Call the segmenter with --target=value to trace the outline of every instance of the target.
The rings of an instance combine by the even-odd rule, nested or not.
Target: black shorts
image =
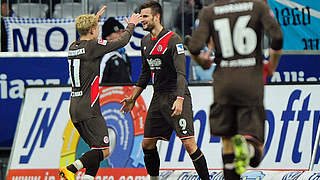
[[[77,129],[80,135],[83,139],[89,146],[92,149],[104,149],[109,148],[109,143],[108,128],[104,119],[102,116],[97,116],[99,117],[89,119],[87,120],[74,123],[75,128]]]
[[[215,103],[210,107],[210,123],[211,135],[216,136],[232,136],[237,134],[246,135],[252,136],[258,140],[262,143],[264,142],[264,135],[266,115],[265,111],[264,106],[247,106],[227,105],[223,105]]]
[[[191,95],[189,94],[184,96],[183,109],[181,115],[171,117],[172,112],[173,114],[172,106],[177,96],[173,94],[166,94],[154,93],[154,94],[149,107],[145,123],[144,132],[144,138],[147,139],[156,138],[165,140],[169,140],[174,129],[177,136],[181,139],[186,139],[194,136],[193,115],[192,108]]]

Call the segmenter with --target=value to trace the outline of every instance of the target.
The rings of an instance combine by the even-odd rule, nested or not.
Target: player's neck
[[[157,37],[162,30],[163,30],[163,26],[160,24],[157,25],[152,29],[151,34],[152,37]]]
[[[91,35],[90,34],[86,35],[80,36],[79,40],[91,40],[95,38]]]

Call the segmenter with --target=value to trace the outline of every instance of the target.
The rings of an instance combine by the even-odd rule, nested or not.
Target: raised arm
[[[136,14],[135,12],[129,19],[125,18],[125,19],[127,23],[128,24],[126,28],[119,38],[114,40],[108,41],[106,44],[105,51],[106,51],[105,53],[113,51],[123,47],[128,43],[134,31],[135,26],[141,21],[141,17],[140,14]]]

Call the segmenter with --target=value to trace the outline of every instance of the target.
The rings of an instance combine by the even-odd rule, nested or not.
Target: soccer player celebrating
[[[184,145],[194,164],[196,170],[200,178],[205,180],[209,179],[209,174],[205,158],[203,154],[196,144],[194,136],[193,116],[192,109],[191,97],[185,77],[186,61],[182,41],[178,35],[164,28],[161,23],[162,11],[161,5],[155,1],[148,1],[140,6],[143,29],[151,32],[142,39],[141,44],[142,67],[141,74],[133,93],[130,97],[122,100],[123,105],[121,111],[126,113],[132,110],[136,100],[145,88],[151,79],[154,87],[154,92],[152,100],[149,107],[145,123],[144,132],[144,138],[142,143],[145,165],[148,173],[152,179],[159,179],[159,173],[160,161],[157,149],[156,144],[159,139],[165,140],[169,140],[174,129]]]
[[[188,46],[190,52],[193,58],[204,68],[208,68],[213,61],[199,56],[201,47],[211,37],[213,38],[215,50],[215,58],[214,60],[217,65],[213,75],[214,81],[214,102],[210,110],[210,118],[211,134],[215,136],[221,136],[223,145],[223,154],[222,154],[224,174],[226,180],[233,180],[240,179],[240,175],[245,171],[247,166],[257,167],[262,159],[262,148],[264,141],[264,132],[266,115],[263,103],[264,90],[263,71],[264,66],[261,45],[262,37],[262,31],[266,30],[272,38],[270,53],[270,59],[267,71],[269,76],[273,74],[277,66],[281,53],[283,41],[282,32],[279,25],[272,16],[272,12],[264,1],[258,0],[219,0],[203,9],[201,13],[199,26],[193,34]]]
[[[128,25],[120,38],[112,41],[101,40],[97,40],[99,32],[98,22],[106,7],[105,5],[96,15],[90,14],[81,15],[76,18],[76,29],[80,35],[80,39],[72,43],[69,48],[68,56],[70,77],[72,82],[72,89],[70,107],[69,109],[72,122],[78,131],[80,135],[89,146],[91,150],[83,154],[78,160],[67,166],[59,169],[59,176],[68,180],[74,180],[75,173],[82,168],[86,168],[84,179],[89,180],[93,180],[99,168],[100,162],[109,155],[109,146],[108,129],[105,121],[101,113],[99,101],[99,85],[100,63],[102,56],[109,52],[125,46],[129,41],[133,33],[135,26],[140,22],[141,18],[140,14],[134,14],[128,19],[124,19],[127,21]]]

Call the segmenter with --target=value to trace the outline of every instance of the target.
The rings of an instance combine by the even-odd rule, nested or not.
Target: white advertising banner
[[[265,143],[265,155],[263,161],[257,169],[249,169],[242,177],[248,179],[256,178],[271,179],[286,179],[294,177],[308,177],[319,178],[319,150],[316,156],[314,168],[315,172],[307,172],[320,118],[320,85],[274,85],[265,87],[265,105],[267,112]],[[50,87],[46,88],[27,88],[17,130],[13,149],[11,155],[7,180],[15,179],[21,176],[32,177],[38,176],[43,178],[50,177],[57,178],[57,169],[68,164],[78,158],[89,149],[72,125],[68,112],[70,96],[70,88],[58,87]],[[100,97],[101,111],[106,120],[109,130],[112,152],[108,159],[102,162],[97,179],[107,179],[111,177],[115,179],[126,179],[132,177],[146,178],[146,171],[144,167],[143,154],[141,147],[145,118],[152,96],[153,91],[152,86],[148,86],[137,100],[136,105],[131,113],[123,114],[119,112],[121,107],[120,100],[131,95],[134,87],[130,86],[100,87]],[[210,136],[208,117],[209,108],[213,101],[212,86],[191,86],[190,90],[192,95],[195,130],[197,143],[206,157],[212,179],[220,179],[222,174],[221,145],[220,138]],[[189,156],[183,147],[179,139],[173,134],[169,142],[159,141],[158,147],[161,163],[161,176],[167,179],[190,179],[197,177],[192,163]],[[77,177],[82,177],[83,171],[77,173]]]
[[[61,51],[67,51],[69,47],[72,42],[79,38],[76,32],[74,19],[50,19],[32,18],[28,19],[11,17],[9,18],[3,18],[6,25],[6,29],[8,36],[8,52],[38,52]],[[129,43],[125,47],[127,53],[131,56],[136,56],[140,54],[140,42],[142,38],[147,32],[142,29],[142,25],[140,23],[135,29],[134,33]],[[126,23],[123,16],[119,17],[114,17],[121,23],[126,27]],[[102,18],[99,23],[100,29],[100,37],[101,35],[101,27],[108,18]]]
[[[27,88],[26,91],[22,110],[20,116],[15,136],[13,148],[11,154],[11,158],[10,169],[16,169],[55,168],[59,167],[59,157],[63,142],[63,133],[69,119],[69,114],[68,112],[69,108],[70,94],[71,88]]]

